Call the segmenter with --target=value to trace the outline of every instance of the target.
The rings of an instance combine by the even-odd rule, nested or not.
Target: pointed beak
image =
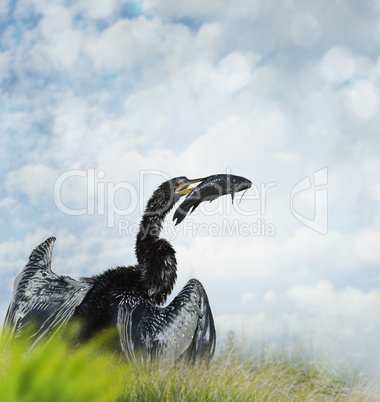
[[[181,196],[189,194],[192,190],[193,192],[194,187],[189,187],[193,184],[196,184],[201,182],[206,178],[198,178],[200,179],[188,180],[180,185],[175,191],[176,195]]]

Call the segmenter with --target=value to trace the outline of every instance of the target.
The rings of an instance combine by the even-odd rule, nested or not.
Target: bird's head
[[[201,182],[204,178],[190,180],[184,176],[180,176],[167,181],[161,184],[153,194],[148,202],[145,214],[146,215],[166,214],[181,197],[190,193],[194,189],[194,185]]]

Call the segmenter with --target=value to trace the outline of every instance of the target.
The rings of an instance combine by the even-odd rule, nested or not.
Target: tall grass
[[[9,347],[1,347],[0,388],[0,401],[7,401],[155,401],[288,401],[322,400],[331,401],[380,401],[380,393],[368,379],[351,368],[335,368],[322,359],[310,359],[310,354],[297,347],[292,351],[285,347],[270,348],[263,346],[262,351],[254,352],[246,345],[237,345],[231,342],[220,348],[218,354],[211,363],[192,366],[161,364],[145,364],[131,365],[107,350],[102,339],[95,340],[73,351],[69,344],[57,337],[42,347],[38,347],[30,353],[26,353],[26,339],[14,341]]]

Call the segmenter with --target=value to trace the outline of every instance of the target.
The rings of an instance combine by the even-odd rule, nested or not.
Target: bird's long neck
[[[177,277],[176,259],[174,250],[168,241],[159,237],[162,229],[163,222],[167,214],[174,205],[174,198],[169,195],[170,191],[163,191],[161,186],[149,200],[140,224],[139,230],[136,240],[136,255],[141,271],[141,286],[149,298],[154,302],[159,304],[163,303],[171,292]]]

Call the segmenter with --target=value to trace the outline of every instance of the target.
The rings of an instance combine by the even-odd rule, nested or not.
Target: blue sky
[[[134,237],[144,204],[156,186],[170,177],[185,175],[190,178],[228,172],[250,178],[255,186],[232,205],[229,196],[207,204],[174,229],[169,216],[164,232],[177,251],[179,275],[176,292],[192,277],[200,279],[207,289],[219,331],[237,330],[258,338],[290,334],[302,340],[309,339],[356,354],[358,358],[379,362],[380,302],[380,163],[379,159],[380,95],[380,2],[296,1],[177,2],[156,0],[132,2],[110,1],[46,1],[18,0],[0,5],[0,178],[0,260],[2,276],[0,308],[3,317],[11,297],[14,277],[23,268],[32,249],[50,235],[57,236],[53,265],[54,272],[79,277],[97,273],[112,266],[135,263]]]

